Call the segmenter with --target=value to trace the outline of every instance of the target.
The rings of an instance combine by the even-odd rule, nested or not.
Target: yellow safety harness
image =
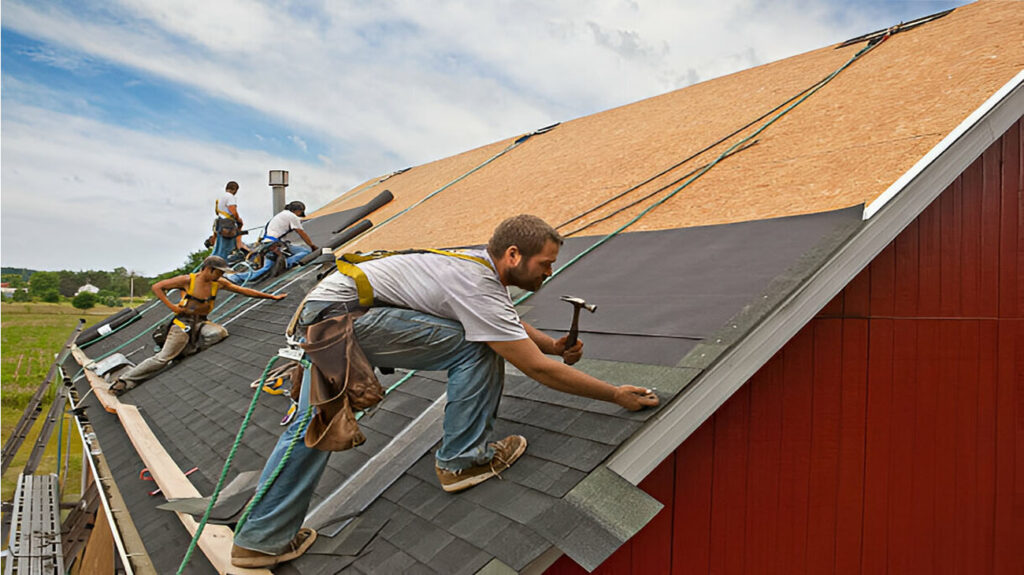
[[[219,198],[215,202],[215,214],[220,217],[225,218],[235,219],[235,217],[232,213],[219,209]]]
[[[206,303],[214,301],[219,287],[219,283],[214,282],[211,287],[211,295],[207,298],[199,298],[193,294],[197,274],[191,273],[189,276],[189,285],[185,293],[179,302],[178,306],[184,306],[190,299],[199,303]],[[172,322],[183,330],[188,332],[190,328],[176,316]]]
[[[380,250],[367,253],[351,253],[340,256],[336,261],[337,268],[340,273],[352,278],[356,286],[360,305],[368,308],[373,306],[374,297],[373,290],[366,275],[356,264],[391,256],[424,253],[432,253],[472,261],[485,266],[494,271],[493,265],[486,259],[460,252],[434,249],[409,249],[411,250],[388,251]]]

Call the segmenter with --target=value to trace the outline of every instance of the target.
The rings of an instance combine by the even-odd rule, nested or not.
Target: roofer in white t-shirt
[[[288,204],[268,222],[260,242],[269,246],[261,265],[258,269],[228,275],[228,280],[236,283],[240,283],[255,280],[261,277],[273,267],[275,259],[285,253],[286,257],[283,269],[290,268],[310,253],[319,248],[305,231],[300,218],[305,217],[305,204],[300,201],[293,201]],[[287,237],[294,231],[306,244],[292,244]]]
[[[540,218],[522,214],[499,224],[486,249],[398,254],[358,263],[358,268],[372,290],[372,306],[368,307],[355,278],[336,272],[326,278],[309,293],[299,316],[299,326],[310,325],[338,315],[365,309],[352,323],[354,336],[369,362],[379,367],[448,371],[442,442],[435,456],[435,470],[443,490],[453,492],[466,489],[502,472],[521,456],[527,445],[525,437],[514,435],[488,443],[501,397],[506,359],[530,378],[556,390],[615,403],[631,411],[658,405],[658,398],[651,390],[629,385],[615,386],[570,367],[582,357],[582,342],[566,350],[566,337],[556,340],[520,320],[506,287],[512,286],[535,292],[550,275],[562,242],[561,236]],[[312,545],[317,533],[301,526],[330,452],[308,448],[297,434],[305,434],[306,421],[299,417],[280,438],[262,471],[261,487],[272,475],[287,451],[291,450],[284,467],[235,534],[231,563],[240,567],[269,567],[298,557]],[[304,412],[309,404],[308,376],[302,387],[299,412]]]

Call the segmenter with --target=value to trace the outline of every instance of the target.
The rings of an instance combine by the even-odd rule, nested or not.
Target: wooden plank
[[[919,279],[919,223],[916,218],[901,232],[893,242],[895,251],[894,258],[893,315],[900,317],[912,317],[918,315]]]
[[[97,512],[97,518],[85,550],[78,572],[83,575],[102,574],[113,574],[115,567],[115,546],[109,520],[102,505]]]
[[[71,351],[72,355],[76,361],[83,369],[94,395],[95,395],[105,410],[110,413],[117,413],[117,408],[121,401],[109,391],[109,386],[105,380],[93,371],[85,368],[93,361],[76,345],[71,345]]]
[[[808,502],[807,568],[809,573],[822,574],[835,572],[836,508],[840,438],[842,353],[842,319],[813,321],[814,329],[811,450],[810,476]]]
[[[979,331],[976,380],[977,398],[977,434],[976,447],[977,487],[974,491],[974,504],[979,518],[978,535],[980,543],[974,567],[978,572],[990,574],[993,570],[993,557],[990,546],[994,543],[994,514],[996,453],[995,414],[996,389],[998,377],[997,323],[993,320],[978,320]]]
[[[1019,250],[1018,235],[1021,228],[1019,204],[1022,200],[1022,166],[1024,155],[1021,151],[1022,122],[1019,121],[1010,128],[1001,140],[1002,150],[1000,209],[999,302],[998,315],[1002,318],[1021,317],[1024,313],[1024,305],[1019,305],[1024,294],[1021,278],[1021,259],[1024,255],[1024,251]]]
[[[955,457],[957,430],[955,425],[957,404],[956,383],[956,372],[957,360],[955,350],[959,349],[959,331],[955,321],[943,320],[936,321],[939,340],[939,350],[937,362],[942,377],[932,389],[936,397],[936,419],[938,423],[935,434],[936,466],[934,481],[935,487],[935,535],[934,562],[935,574],[955,573],[954,552],[960,542],[956,537],[954,499],[956,495],[956,464]]]
[[[870,264],[871,271],[870,282],[870,316],[875,317],[892,317],[894,309],[895,263],[895,244],[891,243],[882,250]]]
[[[676,451],[676,503],[674,507],[673,530],[673,557],[672,574],[677,575],[703,574],[709,573],[710,549],[709,528],[711,517],[712,467],[715,415],[711,415]]]
[[[868,320],[858,319],[844,319],[843,324],[841,421],[836,512],[837,527],[835,561],[837,574],[860,574],[864,495],[866,408],[868,380]]]
[[[926,573],[934,572],[934,549],[936,536],[935,523],[935,487],[937,450],[936,445],[937,426],[944,424],[938,418],[936,389],[944,383],[943,374],[939,367],[941,354],[939,332],[939,322],[932,320],[922,320],[918,322],[917,341],[917,366],[918,382],[913,426],[915,439],[913,456],[910,510],[913,521],[911,560],[916,569]]]
[[[1024,534],[1024,518],[1018,511],[1024,503],[1024,445],[1019,440],[1018,422],[1022,416],[1021,407],[1024,398],[1020,384],[1024,371],[1020,367],[1020,357],[1024,355],[1024,322],[999,321],[997,402],[996,413],[996,466],[994,532],[994,573],[1002,575],[1016,575],[1024,571],[1024,555],[1020,551],[1020,542]]]
[[[979,158],[970,165],[961,176],[961,221],[960,260],[961,303],[959,312],[962,317],[979,317],[981,307],[978,301],[981,294],[981,238],[982,234],[981,205],[984,184],[982,160]]]
[[[956,495],[953,501],[955,512],[957,549],[955,554],[957,570],[962,573],[973,572],[979,552],[979,518],[974,503],[973,493],[977,486],[976,454],[978,401],[977,384],[978,331],[976,322],[960,321],[958,325],[960,346],[956,350],[957,368],[955,373],[957,394],[957,412],[954,424],[957,430],[955,454],[956,468]]]
[[[1001,164],[1002,160],[1001,141],[997,141],[983,154],[983,188],[981,196],[981,222],[980,267],[980,287],[977,304],[979,317],[997,317],[999,307],[1000,241]]]
[[[718,409],[715,416],[712,500],[713,505],[710,529],[711,546],[710,553],[711,573],[744,573],[745,524],[746,520],[746,475],[748,440],[748,424],[750,385],[744,385]]]
[[[764,365],[746,385],[751,386],[751,403],[749,420],[750,434],[747,473],[747,486],[746,564],[751,574],[764,574],[773,573],[776,566],[773,559],[777,545],[777,531],[774,527],[777,521],[778,506],[782,417],[782,390],[786,380],[781,351]]]
[[[864,485],[864,507],[862,567],[865,573],[885,573],[888,552],[888,542],[889,468],[892,378],[893,322],[887,319],[875,319],[869,325],[868,383]]]
[[[156,484],[168,499],[178,498],[201,497],[200,493],[191,483],[181,469],[168,454],[144,420],[136,407],[128,404],[120,404],[117,413],[124,429],[140,457],[150,472]],[[269,575],[271,571],[264,569],[244,569],[230,566],[230,553],[234,534],[227,526],[207,524],[198,542],[198,547],[204,553],[218,573],[249,574]],[[177,513],[179,518],[190,534],[195,535],[199,524],[189,514]]]
[[[937,317],[941,312],[941,212],[940,201],[935,201],[917,217],[918,225],[918,272],[919,282],[918,313],[922,316]]]
[[[961,288],[960,273],[960,245],[961,229],[960,207],[962,179],[958,178],[952,185],[941,194],[938,201],[941,207],[940,236],[940,254],[941,258],[940,271],[940,306],[939,315],[946,317],[956,316],[960,310],[960,292]]]
[[[893,358],[890,418],[890,433],[888,487],[889,494],[888,527],[888,573],[906,573],[914,570],[912,559],[913,535],[915,528],[912,515],[913,485],[913,474],[915,455],[915,426],[917,391],[917,322],[913,320],[895,320],[893,324]]]
[[[868,317],[870,310],[871,265],[868,265],[859,273],[846,286],[843,290],[844,298],[844,317]]]
[[[806,326],[784,347],[783,358],[785,377],[783,389],[779,492],[779,510],[775,527],[778,531],[777,572],[794,574],[806,572],[806,559],[808,503],[808,484],[810,473],[813,349],[813,328]]]

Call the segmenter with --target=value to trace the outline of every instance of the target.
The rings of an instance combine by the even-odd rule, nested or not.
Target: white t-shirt
[[[236,206],[237,210],[237,202],[235,194],[225,191],[222,194],[215,207],[219,217],[233,217],[229,209],[229,206]]]
[[[266,227],[265,235],[280,240],[291,231],[297,229],[303,229],[301,219],[290,210],[283,210],[274,216],[268,223]]]
[[[507,290],[501,283],[493,267],[461,258],[429,253],[390,256],[362,263],[358,266],[365,274],[374,291],[375,301],[385,305],[390,304],[457,321],[463,325],[467,341],[517,341],[528,337]],[[311,301],[351,301],[359,299],[353,279],[336,271],[319,283],[306,298]],[[462,252],[491,262],[486,250],[476,249]]]

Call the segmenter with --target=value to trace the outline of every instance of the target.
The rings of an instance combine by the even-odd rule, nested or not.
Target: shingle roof
[[[1024,66],[1024,4],[983,1],[890,38],[758,138],[758,143],[732,157],[632,227],[575,262],[519,307],[524,319],[554,334],[566,329],[571,310],[557,298],[567,292],[599,305],[598,313],[581,318],[586,357],[578,367],[607,381],[657,387],[663,408],[631,413],[609,404],[554,392],[509,369],[495,434],[522,433],[531,443],[524,457],[502,476],[458,495],[442,493],[434,476],[430,441],[369,498],[371,504],[349,521],[326,526],[311,552],[276,573],[474,572],[497,561],[519,571],[556,546],[585,567],[594,567],[651,518],[660,505],[633,486],[637,480],[621,468],[623,457],[679,407],[709,394],[708,371],[782,310],[873,223],[862,221],[863,204],[876,198]],[[364,184],[321,211],[351,210],[386,187],[396,199],[370,216],[377,224],[440,189],[437,195],[355,242],[358,249],[467,245],[483,242],[498,220],[528,211],[557,224],[669,167],[830,73],[860,47],[823,49],[564,124],[523,141],[466,178],[450,183],[510,147],[510,139]],[[202,493],[210,493],[251,397],[250,385],[283,342],[283,329],[302,296],[316,282],[314,269],[260,282],[256,288],[283,288],[291,297],[279,302],[224,300],[215,313],[232,333],[227,340],[182,362],[121,398],[138,406],[166,449],[182,468],[200,466],[192,481]],[[444,374],[420,372],[389,395],[375,413],[360,422],[369,440],[362,447],[333,455],[310,508],[323,516],[351,512],[341,504],[353,494],[334,491],[415,422],[444,392]],[[189,539],[174,514],[159,510],[137,478],[141,462],[114,418],[94,407],[89,415],[158,570],[175,570]],[[290,403],[281,396],[261,396],[230,475],[260,469],[282,428],[278,423]],[[617,214],[567,241],[559,263],[569,261],[637,212]],[[166,311],[157,306],[132,325],[85,349],[94,358],[115,349],[154,323]],[[641,196],[711,159],[710,152],[636,190]],[[213,571],[200,555],[191,560],[195,573]],[[656,438],[671,451],[681,438]],[[121,349],[130,352],[149,338],[145,335]],[[622,206],[614,202],[591,218]],[[384,377],[385,387],[405,374]],[[324,219],[310,228],[330,228]]]

